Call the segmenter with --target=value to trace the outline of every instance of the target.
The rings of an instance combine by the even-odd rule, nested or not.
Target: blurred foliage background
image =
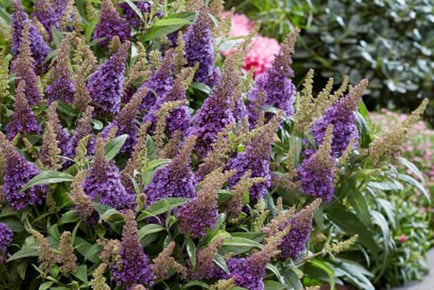
[[[434,76],[434,0],[415,0],[411,1],[393,0],[370,0],[366,1],[338,0],[321,1],[317,0],[228,0],[226,8],[236,7],[236,12],[246,14],[250,19],[261,22],[261,34],[281,40],[294,27],[301,27],[302,33],[298,40],[298,47],[295,54],[294,67],[297,83],[303,78],[309,68],[316,69],[316,84],[323,83],[331,76],[339,83],[344,75],[349,76],[351,83],[355,83],[366,77],[371,81],[365,101],[371,110],[381,107],[407,112],[412,110],[426,97],[430,99],[430,104],[424,116],[434,126],[434,90],[433,86]]]

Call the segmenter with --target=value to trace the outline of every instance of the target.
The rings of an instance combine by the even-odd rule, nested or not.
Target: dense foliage
[[[352,88],[346,81],[334,92],[331,80],[316,96],[313,87],[313,71],[309,71],[302,86],[295,88],[292,66],[297,29],[288,34],[271,62],[254,79],[243,71],[250,42],[258,36],[250,34],[241,41],[230,40],[230,16],[222,17],[223,1],[211,1],[208,8],[202,1],[176,1],[163,5],[141,2],[52,1],[38,0],[33,6],[17,1],[2,8],[4,24],[0,63],[1,108],[0,113],[0,287],[7,289],[225,289],[301,289],[323,285],[351,284],[360,289],[375,289],[373,285],[390,285],[421,277],[425,270],[422,264],[427,247],[429,212],[420,211],[411,201],[410,194],[416,190],[430,203],[423,176],[414,164],[402,157],[402,147],[407,131],[427,106],[427,99],[407,118],[377,136],[367,121],[369,115],[361,99],[369,81],[360,79]],[[399,172],[400,166],[406,167],[410,172]],[[405,205],[407,215],[399,209]]]
[[[294,69],[300,77],[313,67],[318,73],[318,81],[326,81],[330,76],[338,80],[346,74],[352,83],[363,77],[369,78],[370,84],[366,98],[371,109],[386,106],[394,109],[399,108],[406,113],[415,108],[422,98],[430,98],[431,104],[424,115],[434,124],[434,93],[432,86],[434,79],[434,68],[433,64],[434,44],[432,0],[408,1],[383,0],[363,1],[332,0],[328,1],[262,1],[258,0],[250,1],[237,0],[228,2],[228,6],[236,6],[237,10],[262,23],[261,33],[281,40],[294,25],[303,28],[294,59],[296,60]]]

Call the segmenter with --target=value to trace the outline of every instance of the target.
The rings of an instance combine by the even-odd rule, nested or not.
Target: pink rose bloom
[[[280,51],[280,44],[274,39],[257,35],[253,40],[250,48],[245,59],[243,69],[247,71],[253,68],[254,70],[254,78],[259,75],[265,72],[267,68],[271,67],[274,56]],[[247,36],[254,27],[253,23],[244,15],[240,14],[234,14],[232,17],[232,24],[229,36],[234,37]],[[226,56],[233,53],[233,49],[228,51],[223,51],[222,54]],[[223,18],[229,13],[227,12],[223,13]]]

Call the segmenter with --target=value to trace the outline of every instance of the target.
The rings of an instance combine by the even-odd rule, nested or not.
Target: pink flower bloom
[[[255,78],[259,75],[265,72],[266,69],[270,67],[275,55],[280,51],[280,44],[274,39],[257,35],[253,40],[251,46],[245,59],[243,69],[247,71],[253,68]],[[232,24],[229,36],[234,37],[246,36],[250,33],[254,26],[252,22],[244,15],[234,14],[232,18]],[[233,53],[233,49],[227,51],[223,51],[222,54],[226,56]],[[224,18],[229,13],[225,12],[223,15]]]
[[[407,236],[403,234],[403,236],[402,234],[399,238],[399,242],[404,243],[408,240],[408,237]]]

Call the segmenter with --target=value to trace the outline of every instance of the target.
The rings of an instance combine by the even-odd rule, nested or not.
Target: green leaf
[[[204,289],[208,289],[211,287],[208,284],[200,281],[194,280],[195,281],[191,281],[184,285],[183,285],[182,289],[186,289],[188,288],[195,287],[197,289],[196,287],[202,287]]]
[[[381,190],[383,191],[402,190],[403,188],[402,184],[394,180],[384,180],[380,182],[378,182],[370,181],[368,184],[369,187]]]
[[[284,290],[288,289],[288,287],[276,281],[270,280],[264,280],[264,289],[267,290]]]
[[[60,172],[52,170],[47,170],[49,171],[43,171],[34,177],[26,184],[21,188],[20,192],[23,192],[33,186],[37,185],[48,184],[52,184],[66,182],[70,182],[75,178],[71,175],[63,172]]]
[[[221,253],[224,254],[231,252],[232,252],[237,255],[238,254],[244,253],[249,251],[253,248],[255,248],[262,249],[263,245],[257,242],[244,238],[236,237],[234,237],[230,238],[226,238],[221,249]]]
[[[173,209],[180,206],[190,199],[188,198],[165,198],[153,204],[143,211],[143,213],[138,217],[138,221],[142,220],[148,217],[156,216],[160,214],[164,213]]]
[[[96,130],[98,130],[98,131],[103,129],[104,126],[102,121],[94,119],[92,119],[93,128]]]
[[[41,290],[46,290],[50,288],[52,286],[53,282],[49,281],[47,282],[45,282],[40,285],[38,289]]]
[[[11,256],[7,261],[8,262],[25,258],[32,257],[38,257],[40,252],[39,247],[40,246],[36,243],[32,243],[34,244],[25,245],[18,251]]]
[[[285,283],[283,284],[290,286],[295,289],[298,290],[300,290],[304,288],[300,280],[303,277],[299,277],[296,272],[297,268],[293,267],[284,267],[281,269],[281,273],[285,280]]]
[[[169,26],[178,26],[179,28],[183,26],[188,25],[191,23],[191,20],[186,19],[182,18],[163,18],[161,19],[160,19],[153,24],[154,27]]]
[[[211,89],[210,87],[205,84],[197,82],[192,82],[190,86],[194,89],[198,90],[208,95],[210,95],[212,90]]]
[[[191,264],[194,268],[196,265],[196,247],[194,243],[190,237],[187,237],[186,240],[186,247],[187,253],[190,259]]]
[[[71,210],[65,213],[60,217],[58,221],[58,225],[61,225],[69,223],[75,223],[79,221],[79,217],[76,211],[75,210]]]
[[[97,263],[99,260],[99,253],[102,249],[102,246],[96,243],[91,246],[91,247],[86,249],[86,252],[84,256],[85,260],[88,260],[94,263]]]
[[[348,198],[351,204],[356,212],[358,217],[365,225],[369,226],[371,223],[371,219],[370,215],[369,208],[367,201],[363,194],[360,192],[355,192],[352,194],[350,194]]]
[[[144,226],[138,231],[138,236],[140,240],[142,240],[148,235],[159,232],[164,230],[165,228],[157,224],[148,224]]]
[[[320,269],[326,273],[328,277],[330,286],[331,289],[335,289],[335,278],[334,280],[335,275],[334,270],[331,268],[332,267],[325,262],[317,259],[314,259],[309,262],[312,266],[313,266]]]
[[[88,276],[87,269],[87,265],[80,265],[77,270],[72,274],[81,281],[85,283],[88,283]]]
[[[214,261],[226,274],[230,274],[230,272],[228,268],[227,264],[223,256],[222,255],[216,254],[215,258],[214,256]]]
[[[140,41],[145,42],[152,40],[157,39],[162,36],[165,35],[172,33],[180,29],[180,28],[185,25],[178,26],[180,25],[170,26],[157,26],[153,25],[142,37],[139,37]]]
[[[106,157],[109,161],[113,159],[118,153],[122,147],[125,143],[128,137],[129,137],[128,134],[125,134],[118,136],[109,141],[105,146],[104,151],[105,149],[105,155]]]
[[[424,186],[423,184],[422,184],[412,177],[406,174],[398,174],[397,177],[401,180],[412,186],[413,186],[421,192],[425,197],[430,204],[431,202],[431,196],[430,194]]]
[[[110,208],[101,215],[100,216],[100,220],[107,222],[110,221],[121,220],[119,219],[123,220],[123,216],[117,209],[111,208]]]

